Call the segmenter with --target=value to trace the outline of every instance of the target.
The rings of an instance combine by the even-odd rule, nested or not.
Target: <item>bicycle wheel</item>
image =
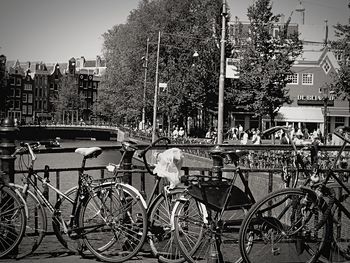
[[[149,237],[149,241],[152,252],[158,258],[160,262],[174,263],[179,262],[184,262],[185,260],[182,256],[178,248],[174,238],[174,231],[172,231],[171,220],[171,215],[173,207],[176,201],[183,193],[185,189],[175,189],[168,194],[163,192],[163,193],[157,196],[150,209],[149,216],[149,224],[148,229],[150,232]]]
[[[83,250],[82,243],[79,239],[72,237],[68,231],[70,216],[72,211],[73,203],[65,198],[61,197],[55,205],[55,211],[52,218],[52,226],[55,234],[60,243],[67,249],[74,254],[78,253],[83,255]],[[74,201],[78,190],[77,186],[65,191],[64,195],[68,197],[73,201]]]
[[[240,231],[240,251],[244,261],[249,263],[257,262],[261,263],[266,262],[316,262],[324,245],[328,229],[328,225],[324,224],[316,228],[317,223],[321,217],[320,213],[321,209],[316,201],[316,197],[305,190],[297,189],[285,189],[271,193],[254,205],[250,210],[243,222]]]
[[[16,257],[17,253],[17,247],[20,243],[24,235],[26,226],[26,211],[25,204],[23,200],[14,190],[9,187],[5,186],[1,186],[0,191],[0,258],[7,256],[10,257]]]
[[[143,245],[145,241],[147,233],[147,220],[146,211],[140,198],[132,191],[120,184],[112,184],[109,186],[102,186],[96,188],[93,196],[89,196],[87,200],[82,205],[79,216],[79,227],[82,232],[83,241],[87,248],[97,257],[102,261],[113,262],[122,262],[127,260],[136,255]]]
[[[176,207],[174,213],[175,218],[174,223],[176,240],[185,259],[189,262],[205,262],[213,259],[218,260],[218,257],[222,257],[220,262],[241,262],[241,258],[238,245],[238,234],[240,226],[247,211],[241,207],[241,209],[225,211],[219,221],[219,212],[207,209],[204,205],[195,200],[193,197],[187,196],[186,201],[180,201]],[[214,248],[212,242],[215,241]],[[218,256],[218,250],[220,250],[220,254]]]
[[[18,245],[17,250],[16,258],[20,259],[33,253],[40,245],[47,231],[47,219],[46,212],[44,208],[39,200],[34,193],[28,190],[26,194],[23,194],[23,186],[14,184],[10,185],[14,187],[19,191],[26,203],[28,210],[26,225],[26,229],[22,240],[20,244]]]
[[[326,258],[331,262],[349,262],[350,260],[350,219],[338,206],[334,205],[334,208],[332,213],[334,220],[333,219],[332,229],[333,237],[331,241],[331,245],[326,253],[323,253]],[[327,186],[335,191],[336,197],[347,210],[350,211],[350,197],[348,193],[338,184],[334,183]],[[350,184],[345,184],[348,189],[350,189]]]

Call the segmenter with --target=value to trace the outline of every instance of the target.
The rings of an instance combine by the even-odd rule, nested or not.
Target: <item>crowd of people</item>
[[[250,143],[255,144],[260,144],[262,143],[261,132],[258,128],[244,129],[242,125],[240,123],[238,126],[234,126],[230,129],[228,130],[226,134],[226,138],[229,140],[239,140],[241,144],[246,144]]]

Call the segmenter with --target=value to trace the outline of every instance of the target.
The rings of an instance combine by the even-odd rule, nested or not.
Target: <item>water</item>
[[[34,169],[43,169],[47,165],[51,168],[79,168],[83,159],[81,155],[73,152],[69,153],[55,153],[37,154],[37,158],[34,165]],[[120,150],[104,150],[101,155],[96,158],[88,159],[86,163],[86,167],[101,166],[105,166],[109,163],[114,163],[118,164],[121,157]],[[113,145],[120,145],[120,143],[115,141],[101,141],[79,140],[61,140],[60,142],[61,148],[71,148],[100,146]],[[77,183],[77,171],[70,172],[60,172],[60,188],[63,192],[78,184]],[[23,158],[17,157],[15,163],[15,170],[25,170],[29,160],[27,156],[21,157]],[[15,174],[15,183],[22,184],[23,174]],[[55,173],[50,173],[50,181],[55,187],[57,182]],[[100,177],[100,171],[89,171],[89,174],[93,175],[95,179]],[[105,171],[105,177],[113,175]]]

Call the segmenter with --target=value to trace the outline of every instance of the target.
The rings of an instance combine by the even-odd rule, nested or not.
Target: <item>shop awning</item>
[[[281,107],[277,115],[275,120],[277,121],[296,122],[306,122],[319,123],[323,123],[324,119],[321,108],[311,107],[302,107],[298,106],[300,107]]]
[[[348,108],[341,107],[343,108],[337,107],[328,107],[327,112],[328,110],[328,116],[344,117],[348,117],[350,116],[350,112]]]

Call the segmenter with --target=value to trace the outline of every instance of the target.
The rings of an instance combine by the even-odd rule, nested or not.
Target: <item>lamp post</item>
[[[144,71],[144,79],[143,100],[142,117],[142,130],[146,129],[145,128],[145,115],[146,101],[146,97],[147,79],[148,61],[149,43],[149,38],[147,38],[146,51],[146,56],[144,57],[145,61],[143,66],[145,70]]]
[[[329,95],[335,93],[332,91],[330,91],[328,86],[327,86],[323,88],[323,98],[324,106],[323,104],[324,110],[324,142],[325,146],[327,144],[328,130],[328,109]]]
[[[155,85],[154,103],[153,110],[153,118],[152,137],[152,141],[153,143],[156,139],[157,118],[157,109],[158,91],[158,84],[159,66],[159,59],[160,45],[160,41],[161,33],[159,30],[158,36],[157,55],[156,66]]]
[[[220,68],[219,85],[219,89],[218,110],[218,126],[217,143],[222,145],[223,141],[223,137],[224,107],[224,91],[225,69],[225,45],[226,39],[225,41],[226,35],[225,37],[226,31],[226,0],[223,0],[222,7],[222,26],[221,41],[220,52],[221,50],[220,57]]]

